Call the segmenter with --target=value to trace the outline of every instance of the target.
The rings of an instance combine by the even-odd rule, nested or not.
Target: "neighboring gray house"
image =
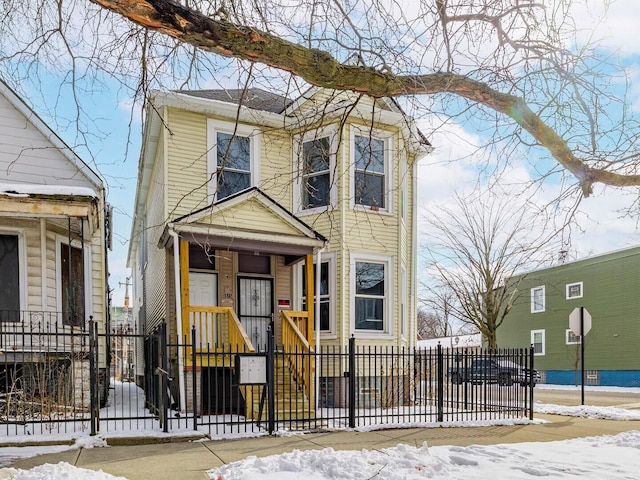
[[[9,86],[0,80],[0,353],[0,391],[25,387],[42,371],[44,364],[55,365],[56,372],[48,371],[46,381],[50,388],[62,389],[61,385],[70,386],[74,405],[86,408],[89,402],[87,345],[77,333],[86,333],[90,316],[96,321],[100,332],[105,332],[108,322],[107,251],[107,211],[102,180],[30,109]],[[107,350],[102,348],[100,362],[102,384],[106,385]],[[70,376],[52,386],[62,367]],[[43,386],[32,389],[43,397]]]

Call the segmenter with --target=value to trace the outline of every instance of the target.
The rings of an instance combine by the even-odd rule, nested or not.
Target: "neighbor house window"
[[[531,330],[531,344],[534,350],[534,355],[541,356],[545,355],[545,330]]]
[[[566,337],[566,343],[567,345],[576,344],[580,344],[581,340],[580,335],[576,335],[571,329],[566,329],[565,333]]]
[[[63,243],[60,246],[60,266],[62,297],[62,307],[63,325],[80,326],[84,325],[85,319],[85,282],[83,250]]]
[[[328,261],[323,261],[321,264],[320,279],[320,328],[321,332],[329,332],[331,329],[331,312],[330,265]],[[307,284],[304,266],[304,264],[301,265],[302,270],[301,274],[302,278],[302,309],[307,311]],[[317,264],[314,264],[314,283],[317,278]]]
[[[19,250],[19,239],[17,235],[0,234],[0,322],[15,322],[19,321],[20,309],[20,283]]]
[[[583,282],[576,282],[578,283],[566,284],[566,299],[574,299],[583,297]]]
[[[387,292],[389,285],[388,277],[389,273],[389,263],[381,261],[357,260],[354,265],[354,324],[355,330],[365,331],[384,332],[388,331],[389,310],[389,300],[387,296]]]
[[[209,193],[213,201],[219,201],[248,189],[254,185],[257,177],[258,134],[250,127],[223,122],[208,121],[209,161]]]
[[[531,289],[531,313],[545,312],[545,286],[539,286]]]
[[[392,142],[391,135],[386,132],[352,127],[352,143],[353,183],[354,205],[359,205],[374,210],[381,210],[390,211],[390,163],[389,154]]]

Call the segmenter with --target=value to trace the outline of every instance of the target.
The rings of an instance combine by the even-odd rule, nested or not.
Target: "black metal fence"
[[[196,345],[196,333],[179,341],[168,341],[164,323],[150,335],[143,336],[127,331],[100,333],[95,330],[52,333],[40,350],[34,349],[34,333],[27,331],[20,333],[31,350],[21,349],[18,337],[3,339],[3,353],[0,357],[0,435],[60,433],[79,431],[101,432],[118,431],[204,432],[212,437],[283,430],[372,427],[387,424],[399,425],[533,417],[533,387],[539,378],[533,369],[533,349],[495,350],[434,348],[425,350],[361,345],[352,337],[347,348],[324,346],[319,352],[285,351],[273,341],[254,352],[239,352],[234,346]],[[143,371],[133,364],[138,358],[145,358]]]

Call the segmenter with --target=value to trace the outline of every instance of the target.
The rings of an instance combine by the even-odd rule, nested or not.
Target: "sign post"
[[[584,337],[590,331],[592,324],[592,318],[588,311],[583,307],[576,307],[569,316],[569,327],[572,332],[580,337],[581,359],[581,405],[584,405],[584,391],[585,379],[584,356],[584,350],[585,346]]]

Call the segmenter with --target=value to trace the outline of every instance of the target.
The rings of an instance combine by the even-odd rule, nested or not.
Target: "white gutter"
[[[180,261],[179,238],[178,234],[173,230],[173,223],[168,224],[168,233],[173,238],[174,258],[174,279],[175,297],[176,315],[178,338],[182,335],[182,314],[181,295],[180,272]],[[182,342],[178,341],[178,366],[179,388],[180,409],[182,414],[185,412],[186,400],[186,390],[183,361]]]
[[[320,351],[320,295],[321,291],[320,287],[321,281],[321,258],[322,252],[325,248],[324,246],[316,251],[316,268],[315,291],[315,305],[314,307],[315,311],[314,315],[315,327],[315,347],[316,359]],[[314,373],[315,381],[315,389],[316,393],[315,398],[315,408],[318,409],[319,376],[317,374],[317,366]]]

